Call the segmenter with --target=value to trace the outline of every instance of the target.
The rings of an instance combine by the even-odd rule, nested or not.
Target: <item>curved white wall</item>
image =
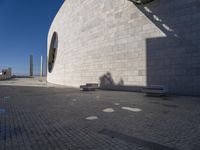
[[[51,26],[48,37],[48,51],[53,32],[58,32],[58,47],[57,56],[54,68],[52,72],[47,74],[47,78],[48,82],[69,86],[78,87],[82,84],[94,82],[99,82],[99,78],[106,73],[110,72],[116,85],[122,79],[125,85],[138,86],[144,86],[148,84],[159,84],[169,86],[171,93],[187,93],[181,86],[190,87],[195,85],[186,83],[182,85],[182,81],[178,81],[174,83],[175,77],[179,77],[183,76],[190,79],[190,76],[186,74],[188,64],[181,64],[176,60],[183,56],[184,58],[178,61],[184,61],[185,58],[189,57],[185,51],[188,48],[199,56],[199,52],[195,48],[195,44],[187,46],[181,43],[186,32],[180,24],[189,25],[189,21],[193,21],[192,17],[195,13],[199,13],[198,9],[194,9],[195,3],[176,0],[166,3],[166,0],[157,0],[147,5],[137,6],[127,0],[66,0],[56,16]],[[200,38],[192,34],[200,29],[196,25],[189,34],[192,39],[196,40]],[[200,91],[200,85],[196,85],[198,89],[196,92],[191,91],[187,94],[194,94]],[[194,74],[197,80],[199,80],[198,73]],[[190,64],[195,68],[195,62]],[[180,67],[174,68],[171,65]],[[189,12],[190,8],[194,12]],[[170,65],[169,62],[175,62]],[[179,45],[176,44],[178,40]]]

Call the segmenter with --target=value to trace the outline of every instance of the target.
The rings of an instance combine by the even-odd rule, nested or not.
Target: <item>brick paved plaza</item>
[[[147,97],[140,93],[126,92],[103,91],[87,92],[83,92],[78,89],[74,89],[61,87],[48,86],[44,84],[32,86],[29,84],[20,85],[15,84],[20,81],[12,80],[3,82],[13,84],[12,86],[3,84],[0,85],[0,150],[31,150],[56,149],[79,150],[130,150],[200,150],[200,99],[197,97],[171,96],[164,98]]]

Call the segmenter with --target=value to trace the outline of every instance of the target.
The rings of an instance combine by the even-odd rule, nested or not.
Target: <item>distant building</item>
[[[2,69],[2,72],[0,74],[0,80],[10,79],[12,76],[12,72],[11,68],[7,68],[9,69]]]
[[[48,58],[47,81],[53,83],[74,87],[79,87],[81,84],[102,82],[99,80],[108,75],[112,82],[108,82],[107,79],[102,80],[114,85],[127,86],[131,88],[152,85],[162,85],[168,87],[170,93],[194,95],[200,95],[200,2],[196,0],[188,1],[173,0],[169,1],[165,0],[155,0],[149,3],[140,5],[141,0],[107,0],[103,1],[95,0],[66,0],[63,4],[56,16],[49,31],[48,40]]]

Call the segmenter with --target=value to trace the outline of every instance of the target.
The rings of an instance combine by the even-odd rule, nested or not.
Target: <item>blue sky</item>
[[[64,0],[0,0],[0,69],[7,67],[12,67],[14,73],[19,74],[27,74],[29,66],[29,55],[33,53],[34,59],[34,70],[35,74],[39,74],[40,60],[40,55],[44,56],[46,60],[47,42],[47,34],[54,17],[61,6]]]

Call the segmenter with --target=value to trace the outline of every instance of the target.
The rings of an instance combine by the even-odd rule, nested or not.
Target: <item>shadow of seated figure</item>
[[[105,87],[114,86],[115,84],[113,79],[111,73],[107,72],[107,73],[100,77],[100,87]]]
[[[121,79],[117,82],[115,82],[110,72],[107,72],[107,73],[103,75],[99,78],[100,82],[100,89],[107,90],[122,91],[140,92],[143,87],[143,86],[127,85],[125,85],[123,78],[119,78]]]
[[[118,83],[119,86],[123,86],[124,84],[124,79],[123,81],[122,77]]]

